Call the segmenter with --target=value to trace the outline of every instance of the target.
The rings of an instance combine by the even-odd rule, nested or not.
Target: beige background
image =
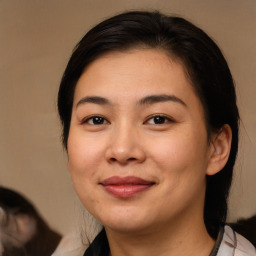
[[[238,100],[243,121],[239,159],[236,169],[236,177],[232,192],[230,204],[230,219],[249,216],[256,213],[256,188],[255,184],[256,176],[256,80],[255,76],[256,66],[256,0],[158,0],[26,0],[0,0],[0,141],[0,184],[19,190],[29,197],[36,205],[52,226],[63,232],[69,231],[81,210],[73,191],[69,175],[66,166],[66,156],[61,146],[60,139],[60,131],[56,108],[56,98],[59,82],[66,63],[75,44],[90,27],[105,18],[124,10],[133,9],[157,9],[169,14],[175,14],[182,15],[201,27],[214,38],[222,49],[228,61],[237,85]]]

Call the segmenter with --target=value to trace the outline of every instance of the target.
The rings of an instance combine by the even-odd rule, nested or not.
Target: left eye
[[[89,118],[87,118],[87,119],[83,121],[83,123],[87,123],[91,125],[99,125],[106,124],[108,123],[106,119],[100,116],[93,116]]]
[[[150,118],[145,122],[148,124],[155,124],[159,125],[160,124],[164,124],[172,121],[171,119],[165,116],[159,115],[155,115],[157,116],[154,116]]]

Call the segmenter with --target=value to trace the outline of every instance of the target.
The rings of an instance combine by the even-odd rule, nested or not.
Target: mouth
[[[108,193],[115,196],[116,197],[123,198],[127,198],[131,197],[148,189],[155,185],[155,182],[145,180],[138,177],[133,176],[121,177],[117,176],[113,176],[104,180],[100,183]]]

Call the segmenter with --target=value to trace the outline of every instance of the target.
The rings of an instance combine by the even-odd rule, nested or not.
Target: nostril
[[[126,163],[135,161],[138,159],[134,158],[122,159],[117,159],[113,157],[109,159],[111,160],[109,161],[114,162],[121,162],[119,163],[123,162]]]
[[[129,158],[128,161],[132,161],[136,160],[136,158]]]

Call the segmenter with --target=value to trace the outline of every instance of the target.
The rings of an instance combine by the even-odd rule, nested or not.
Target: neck
[[[144,256],[148,255],[155,256],[161,255],[162,256],[172,256],[176,255],[183,256],[187,255],[194,256],[208,256],[210,253],[214,245],[214,241],[208,234],[202,220],[200,224],[193,216],[193,220],[188,226],[188,222],[183,224],[177,221],[169,225],[163,224],[149,230],[142,230],[134,232],[119,232],[106,228],[106,231],[110,246],[111,256],[133,256],[137,255]]]

